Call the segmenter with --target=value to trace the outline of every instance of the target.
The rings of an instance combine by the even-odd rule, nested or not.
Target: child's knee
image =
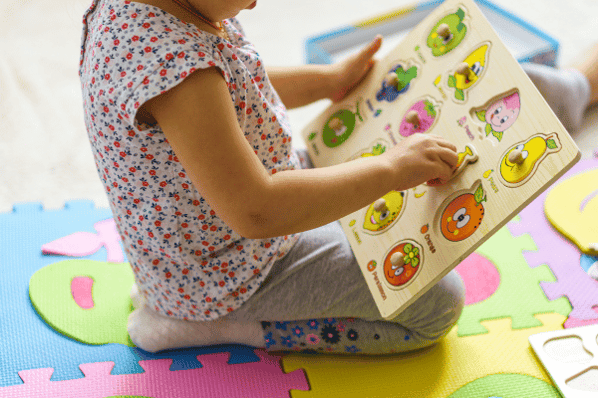
[[[436,342],[449,333],[451,329],[455,326],[461,314],[465,304],[465,288],[460,276],[453,271],[448,274],[436,285],[413,304],[403,313],[394,320],[399,323],[411,331],[415,338],[421,340],[422,344],[430,345]]]

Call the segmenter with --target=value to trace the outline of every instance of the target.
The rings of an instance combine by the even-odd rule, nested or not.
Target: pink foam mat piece
[[[589,276],[580,265],[581,252],[576,246],[554,229],[544,214],[544,204],[546,197],[550,191],[549,189],[537,198],[520,213],[521,222],[509,222],[508,226],[512,234],[516,236],[525,233],[530,234],[534,240],[538,250],[534,252],[525,252],[524,256],[529,266],[533,268],[545,264],[549,266],[557,280],[556,282],[541,282],[541,286],[549,300],[554,300],[564,296],[568,298],[573,308],[569,316],[572,322],[566,322],[565,326],[581,322],[585,324],[592,323],[598,323],[598,315],[594,309],[598,304],[598,282]],[[559,181],[570,177],[581,172],[598,167],[598,159],[588,159],[577,164],[567,173]]]
[[[110,375],[115,362],[100,362],[79,365],[85,377],[79,379],[58,381],[50,381],[53,372],[52,368],[25,370],[18,373],[25,384],[0,388],[0,396],[7,398],[103,398],[111,396],[142,396],[156,398],[190,398],[194,397],[211,398],[229,398],[238,397],[255,398],[259,397],[276,398],[280,397],[289,398],[291,389],[308,391],[309,387],[303,370],[299,369],[287,374],[282,371],[280,364],[280,357],[273,356],[262,350],[255,350],[261,362],[228,365],[229,354],[222,353],[199,355],[198,359],[204,366],[199,369],[169,371],[172,359],[147,360],[138,362],[145,372],[137,374]]]
[[[465,305],[471,305],[482,301],[492,296],[497,289],[500,283],[500,274],[492,262],[477,252],[474,252],[460,263],[454,270],[461,276],[466,288]]]
[[[77,232],[42,245],[42,252],[45,254],[53,254],[77,257],[87,256],[93,254],[102,247],[105,247],[107,251],[107,262],[119,263],[124,261],[124,256],[120,244],[121,240],[116,228],[114,220],[110,218],[94,224],[94,228],[98,233],[82,232]]]

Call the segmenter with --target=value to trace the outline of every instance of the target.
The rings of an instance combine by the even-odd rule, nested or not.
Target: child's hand
[[[458,161],[457,150],[456,146],[441,136],[417,133],[410,136],[388,151],[386,153],[392,162],[392,166],[396,176],[397,186],[396,190],[405,190],[416,186],[433,179],[438,178],[444,182],[448,181],[452,175]]]
[[[330,73],[331,79],[330,81],[331,93],[329,97],[334,102],[341,100],[364,78],[375,63],[373,57],[380,47],[382,42],[382,35],[377,35],[374,40],[364,47],[360,52],[330,66]]]

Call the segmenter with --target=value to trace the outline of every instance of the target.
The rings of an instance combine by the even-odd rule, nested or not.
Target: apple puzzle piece
[[[445,54],[452,50],[459,45],[465,36],[467,31],[467,27],[463,22],[465,15],[464,9],[460,8],[455,13],[447,15],[439,21],[437,23],[433,28],[428,36],[426,44],[432,50],[432,54],[437,57]]]
[[[358,117],[361,122],[364,122],[359,110],[359,102],[357,102],[355,113],[347,109],[343,109],[336,112],[330,117],[324,126],[322,134],[323,143],[329,148],[333,148],[338,146],[345,142],[351,135],[355,129]]]

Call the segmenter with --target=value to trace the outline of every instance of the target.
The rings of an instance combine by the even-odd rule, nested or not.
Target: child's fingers
[[[382,35],[377,35],[369,44],[364,47],[360,54],[358,58],[358,62],[367,63],[381,47],[382,39]]]
[[[450,168],[451,172],[455,167],[458,161],[458,157],[457,152],[445,147],[441,147],[438,152],[438,156],[442,161],[445,164]]]
[[[438,140],[438,145],[445,148],[449,149],[455,152],[456,154],[457,150],[457,147],[451,142],[446,140],[446,139],[443,138]]]

